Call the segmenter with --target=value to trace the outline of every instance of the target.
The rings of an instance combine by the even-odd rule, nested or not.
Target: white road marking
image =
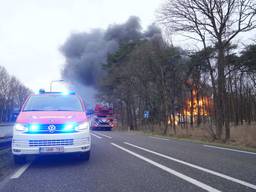
[[[256,185],[252,184],[242,180],[237,179],[232,177],[215,171],[205,168],[201,167],[197,165],[186,162],[169,156],[153,151],[142,147],[140,147],[136,145],[126,142],[123,142],[128,145],[142,150],[148,152],[165,158],[179,163],[182,164],[189,166],[202,171],[209,173],[213,175],[218,176],[236,183],[243,185],[247,187],[249,187],[253,189],[256,189]]]
[[[220,147],[209,145],[203,145],[204,147],[213,148],[224,150],[227,150],[237,152],[249,154],[256,155],[256,153],[254,152],[245,151],[233,149],[226,148]]]
[[[151,138],[162,140],[169,141],[169,139],[159,137],[149,136]]]
[[[95,134],[91,133],[90,132],[91,135],[99,139],[101,139],[103,138]]]
[[[16,179],[20,177],[29,167],[31,164],[32,163],[28,163],[24,165],[17,170],[10,178],[11,179]]]
[[[112,137],[104,134],[100,133],[97,132],[98,135],[111,139],[112,139]]]
[[[110,143],[114,146],[136,157],[149,163],[150,164],[155,166],[163,170],[184,180],[197,186],[199,186],[198,187],[210,192],[220,192],[220,191],[212,187],[201,182],[197,180],[187,176],[181,173],[167,167],[143,156],[129,150],[114,143]]]

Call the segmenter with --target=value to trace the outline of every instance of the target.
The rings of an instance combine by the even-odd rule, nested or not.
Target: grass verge
[[[167,139],[177,139],[175,140],[190,142],[199,144],[212,145],[214,146],[227,148],[232,149],[241,150],[251,152],[256,152],[256,148],[240,145],[236,143],[230,142],[224,143],[223,141],[219,140],[212,141],[205,139],[197,139],[189,137],[181,137],[170,135],[168,136],[157,133],[151,132],[143,132],[145,135],[150,136],[155,136]]]

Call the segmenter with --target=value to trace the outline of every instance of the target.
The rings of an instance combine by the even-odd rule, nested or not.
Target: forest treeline
[[[213,126],[209,126],[209,133],[214,137],[216,137],[216,112],[214,103],[213,90],[211,83],[210,74],[213,69],[213,75],[216,79],[216,68],[209,69],[205,56],[215,63],[216,57],[216,48],[210,46],[206,52],[203,50],[191,53],[180,48],[169,45],[163,40],[161,36],[156,36],[150,39],[142,39],[131,42],[124,43],[115,54],[109,55],[108,62],[104,67],[107,75],[102,81],[101,84],[99,97],[107,102],[112,103],[121,125],[138,131],[149,123],[153,125],[161,125],[164,127],[163,132],[165,135],[170,127],[175,134],[177,126],[186,128],[203,124],[213,124]],[[227,108],[229,117],[229,122],[238,125],[246,123],[249,124],[256,121],[256,45],[249,45],[239,52],[236,52],[234,48],[226,50],[226,56],[225,72],[227,100],[225,104]],[[144,115],[144,111],[149,111],[149,118],[145,120]]]
[[[251,124],[256,121],[256,44],[252,41],[246,45],[236,45],[238,34],[255,30],[256,24],[255,20],[256,8],[252,0],[170,0],[165,3],[160,11],[159,22],[172,34],[179,32],[201,43],[201,49],[194,51],[174,46],[168,42],[168,36],[163,37],[160,33],[156,33],[150,37],[141,37],[120,42],[118,50],[108,56],[107,62],[104,66],[105,76],[101,81],[99,88],[100,92],[99,97],[104,100],[113,104],[121,126],[136,130],[140,130],[146,127],[153,130],[161,127],[163,135],[171,132],[175,135],[177,127],[188,128],[206,124],[209,133],[213,139],[219,139],[230,140],[230,126],[236,125]],[[146,119],[145,112],[150,112]],[[136,31],[140,31],[140,26]]]
[[[13,76],[10,75],[4,67],[0,66],[0,122],[7,122],[14,121],[15,119],[14,115],[18,112],[27,97],[31,92],[28,88],[21,83],[18,79]]]

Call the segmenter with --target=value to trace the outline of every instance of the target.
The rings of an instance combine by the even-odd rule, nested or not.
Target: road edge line
[[[215,146],[213,145],[202,145],[205,147],[218,149],[231,151],[236,152],[244,153],[247,154],[256,155],[256,153],[254,152],[246,151],[235,149],[228,148]]]
[[[103,138],[93,133],[90,133],[91,135],[99,139],[101,139]]]
[[[32,163],[28,163],[24,165],[17,170],[10,178],[11,179],[17,179],[28,169],[31,164]]]
[[[149,136],[150,138],[159,139],[157,140],[162,140],[169,141],[169,139],[165,138],[157,137],[153,136]]]
[[[192,184],[197,186],[198,187],[210,192],[220,192],[220,190],[214,188],[197,180],[183,174],[167,167],[154,161],[136,153],[125,148],[121,146],[114,143],[112,143],[110,144],[134,156],[140,159],[145,161],[150,164],[163,170],[175,176]]]
[[[104,134],[100,133],[97,132],[98,135],[111,139],[112,139],[112,137]]]
[[[256,189],[256,185],[250,183],[242,180],[237,179],[227,175],[211,170],[188,162],[174,158],[170,156],[165,155],[151,150],[126,142],[123,143],[128,145],[142,150],[159,156],[173,161],[181,164],[186,165],[188,166],[211,174],[228,180],[242,185],[253,189]]]

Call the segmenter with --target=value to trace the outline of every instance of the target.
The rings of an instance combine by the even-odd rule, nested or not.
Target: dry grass
[[[243,146],[256,148],[256,125],[252,123],[252,125],[231,126],[231,137],[229,143],[228,141],[229,144]],[[179,127],[176,128],[176,132],[175,136],[178,137],[185,138],[189,138],[203,140],[212,141],[212,137],[211,137],[209,129],[209,125],[201,125],[203,126],[193,128],[189,127],[187,129]],[[170,129],[169,135],[174,136],[174,131]]]
[[[256,148],[256,122],[250,125],[231,126],[231,137],[229,142],[226,142],[226,144],[230,144],[232,145],[245,147]],[[198,127],[191,128],[189,125],[187,128],[182,128],[178,126],[176,128],[176,134],[174,134],[174,130],[170,127],[168,128],[168,132],[166,136],[173,136],[178,138],[191,139],[202,141],[213,142],[213,139],[211,136],[210,131],[210,125],[206,124],[205,124]],[[155,125],[153,126],[149,126],[141,128],[143,132],[152,133],[158,135],[163,135],[164,130],[164,126]],[[214,141],[215,142],[220,143],[224,143],[224,137],[223,140],[219,141]]]
[[[231,126],[231,136],[230,141],[226,142],[224,142],[224,137],[223,140],[219,140],[217,141],[212,139],[210,132],[210,125],[208,124],[204,124],[199,127],[197,127],[191,128],[188,124],[187,128],[182,128],[178,126],[176,128],[176,134],[174,134],[174,130],[170,127],[168,129],[167,135],[164,136],[166,136],[177,137],[175,138],[189,139],[201,141],[211,142],[223,144],[228,144],[234,146],[240,147],[244,147],[256,149],[256,122],[255,122],[250,125],[247,125]],[[146,126],[140,126],[139,132],[140,131],[142,131],[146,133],[158,135],[163,136],[164,128],[164,126],[156,125],[148,125]],[[123,128],[122,130],[127,130],[127,128]],[[120,131],[120,126],[119,129]]]
[[[231,128],[231,142],[234,142],[240,145],[248,146],[251,147],[255,147],[256,149],[256,126],[255,124],[253,125],[249,125],[251,126],[246,125],[234,127]]]

